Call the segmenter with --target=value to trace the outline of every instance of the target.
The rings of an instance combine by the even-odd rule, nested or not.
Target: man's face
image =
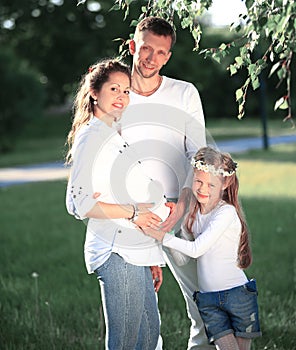
[[[155,76],[167,62],[171,55],[171,37],[167,36],[159,36],[154,34],[149,31],[145,30],[146,31],[138,32],[136,38],[130,44],[130,51],[133,56],[133,67],[137,74],[144,78],[149,78]]]

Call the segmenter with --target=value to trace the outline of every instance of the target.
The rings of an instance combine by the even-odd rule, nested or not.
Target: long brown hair
[[[249,234],[247,225],[243,211],[238,198],[239,182],[235,170],[237,165],[228,153],[222,153],[210,147],[204,147],[199,150],[194,157],[194,160],[203,162],[208,165],[213,165],[216,169],[220,168],[229,173],[233,173],[232,175],[223,178],[226,187],[223,192],[222,199],[227,203],[234,206],[240,221],[242,227],[238,251],[238,266],[241,268],[247,268],[252,263],[252,257],[249,239]],[[196,198],[192,195],[189,208],[189,211],[185,221],[185,225],[188,231],[189,232],[193,233],[192,228],[194,222],[195,222],[197,213],[200,208],[200,205]]]
[[[111,73],[117,72],[121,72],[127,75],[131,81],[131,74],[129,66],[118,59],[105,59],[91,66],[81,80],[73,104],[73,112],[74,116],[71,129],[67,137],[68,150],[66,158],[66,163],[70,163],[72,159],[72,155],[71,152],[74,140],[77,133],[81,128],[83,126],[87,124],[91,118],[94,112],[94,100],[91,95],[91,91],[99,92],[105,82],[107,82]]]

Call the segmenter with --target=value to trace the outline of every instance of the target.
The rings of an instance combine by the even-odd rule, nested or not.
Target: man
[[[134,37],[129,44],[129,50],[133,57],[132,72],[132,83],[130,95],[130,104],[133,109],[129,116],[123,118],[122,134],[128,143],[136,145],[142,154],[146,152],[146,158],[143,162],[153,179],[160,181],[163,186],[166,197],[171,201],[178,201],[170,216],[162,225],[163,230],[170,231],[173,227],[178,231],[177,223],[182,217],[185,211],[187,201],[191,190],[185,186],[186,175],[188,171],[188,161],[197,149],[205,145],[205,126],[202,106],[198,91],[191,83],[173,79],[160,75],[160,70],[169,60],[171,56],[171,51],[176,39],[175,33],[171,25],[162,18],[154,17],[148,17],[141,21],[137,26]],[[200,350],[213,349],[208,345],[203,324],[192,297],[193,291],[197,289],[197,281],[196,262],[192,260],[187,265],[179,267],[175,264],[169,252],[166,250],[167,262],[182,291],[186,304],[188,315],[191,320],[190,338],[188,344],[188,350],[198,349]],[[186,165],[183,159],[186,155]]]

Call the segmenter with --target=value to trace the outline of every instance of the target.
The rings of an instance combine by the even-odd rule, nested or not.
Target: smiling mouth
[[[208,195],[204,195],[200,193],[197,193],[199,197],[204,198],[208,198]]]
[[[118,109],[122,109],[124,107],[123,104],[118,103],[114,103],[113,106]]]
[[[153,66],[147,65],[147,63],[143,63],[144,68],[151,70],[155,69],[155,67]]]

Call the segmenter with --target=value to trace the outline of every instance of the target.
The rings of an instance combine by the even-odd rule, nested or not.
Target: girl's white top
[[[115,204],[142,203],[154,203],[153,211],[165,220],[170,210],[164,206],[165,199],[162,190],[157,182],[153,181],[148,174],[143,172],[136,150],[129,146],[114,128],[109,127],[97,118],[93,118],[77,135],[73,147],[73,163],[67,189],[66,204],[69,213],[80,219],[85,219],[88,212],[98,201]],[[160,244],[153,239],[144,235],[133,223],[126,219],[88,219],[84,250],[86,266],[89,273],[91,273],[108,259],[112,252],[118,253],[129,263],[142,266],[160,265],[165,264]],[[102,194],[96,199],[92,198],[95,192]]]
[[[204,292],[208,292],[224,290],[239,286],[247,282],[247,278],[243,270],[238,267],[238,249],[241,232],[241,224],[234,206],[224,203],[209,213],[204,215],[198,212],[193,226],[194,240],[190,241],[190,235],[182,228],[182,239],[176,237],[169,234],[166,234],[163,240],[163,245],[176,250],[193,258],[197,258],[197,271],[199,287],[199,291]],[[181,261],[179,256],[180,265],[186,263],[185,256]]]

